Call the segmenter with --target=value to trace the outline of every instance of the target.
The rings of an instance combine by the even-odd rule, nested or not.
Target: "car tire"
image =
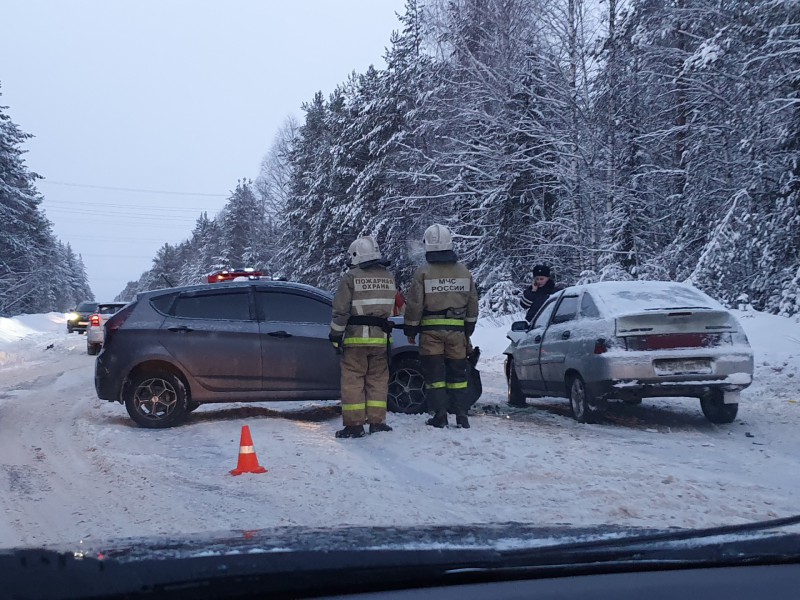
[[[722,390],[718,389],[713,389],[707,395],[700,398],[701,409],[705,417],[714,424],[727,424],[734,421],[738,413],[738,403],[728,404],[724,404],[724,394]]]
[[[576,374],[570,377],[567,382],[570,404],[574,418],[579,422],[584,423],[596,423],[602,419],[604,412],[604,404],[592,397],[583,379],[580,375]]]
[[[87,354],[92,355],[96,355],[98,354],[101,347],[101,344],[95,343],[87,343]]]
[[[389,411],[408,414],[415,414],[427,412],[427,401],[425,395],[424,378],[420,359],[414,358],[401,358],[390,368],[389,389],[387,403],[387,407]]]
[[[514,368],[513,359],[509,357],[507,364],[507,369],[506,373],[507,379],[507,400],[509,405],[513,407],[523,407],[527,406],[526,397],[523,393],[517,376]]]
[[[131,418],[140,426],[146,428],[167,428],[175,426],[184,421],[188,414],[186,389],[181,379],[174,374],[164,370],[149,370],[134,376],[124,391],[125,406]]]
[[[200,403],[194,401],[190,399],[188,401],[187,399],[186,411],[190,413],[194,411],[198,408],[200,407]]]

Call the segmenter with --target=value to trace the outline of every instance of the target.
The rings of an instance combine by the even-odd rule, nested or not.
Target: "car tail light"
[[[106,321],[104,335],[104,346],[108,347],[114,335],[125,322],[132,312],[136,305],[136,302],[132,302],[113,315]]]
[[[594,348],[594,354],[602,354],[608,351],[608,347],[607,342],[605,338],[597,338]]]
[[[99,327],[101,323],[101,318],[99,314],[92,314],[89,319],[91,327]]]

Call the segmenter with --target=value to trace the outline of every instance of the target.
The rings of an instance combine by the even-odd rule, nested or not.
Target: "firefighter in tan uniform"
[[[386,423],[386,417],[389,373],[387,356],[390,339],[391,325],[388,319],[394,307],[396,289],[394,277],[384,266],[378,245],[372,236],[363,236],[352,243],[348,251],[352,267],[341,279],[333,300],[333,313],[329,338],[334,347],[341,355],[341,385],[343,429],[336,432],[336,438],[356,438],[365,436],[364,424],[369,423],[369,434],[393,430]]]
[[[434,415],[426,424],[442,429],[448,425],[448,411],[455,413],[457,427],[470,428],[467,414],[471,401],[467,387],[467,354],[468,338],[474,331],[478,315],[478,294],[471,273],[457,258],[454,252],[451,233],[445,226],[434,224],[425,231],[424,242],[427,264],[416,269],[406,300],[405,331],[410,343],[415,343],[416,335],[420,335],[420,351],[429,409]]]

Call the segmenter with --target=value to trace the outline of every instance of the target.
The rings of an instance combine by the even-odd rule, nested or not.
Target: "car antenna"
[[[175,287],[175,285],[168,279],[164,273],[161,273],[160,276],[165,280],[169,287]]]

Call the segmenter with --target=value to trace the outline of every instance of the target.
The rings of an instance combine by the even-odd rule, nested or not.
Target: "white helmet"
[[[423,238],[426,252],[453,250],[452,236],[448,228],[439,224],[434,224],[426,229]]]
[[[350,257],[351,265],[355,266],[366,262],[381,259],[381,255],[379,247],[377,243],[373,237],[368,235],[360,237],[351,244],[348,250],[348,254]]]

